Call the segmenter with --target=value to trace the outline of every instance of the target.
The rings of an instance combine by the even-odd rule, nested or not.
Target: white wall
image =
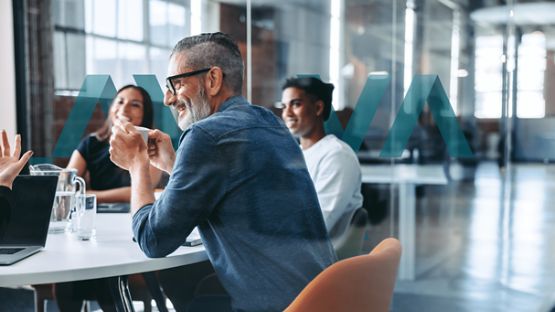
[[[14,43],[13,32],[13,13],[11,0],[0,0],[0,41],[2,44],[0,51],[0,129],[7,129],[11,141],[16,131],[16,100],[15,77]]]

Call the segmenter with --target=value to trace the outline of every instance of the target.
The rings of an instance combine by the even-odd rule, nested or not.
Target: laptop
[[[40,251],[45,245],[48,232],[49,223],[58,180],[58,176],[36,176],[20,175],[15,180],[12,188],[14,197],[15,207],[11,207],[10,211],[0,221],[0,265],[10,265]]]

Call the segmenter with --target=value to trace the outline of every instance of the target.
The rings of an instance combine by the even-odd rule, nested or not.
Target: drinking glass
[[[97,208],[97,204],[96,195],[92,194],[81,194],[76,196],[78,200],[77,221],[77,238],[80,240],[89,240],[95,236],[95,224]]]

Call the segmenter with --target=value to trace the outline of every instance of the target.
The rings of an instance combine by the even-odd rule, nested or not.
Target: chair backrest
[[[361,254],[364,235],[365,235],[368,223],[368,212],[362,207],[355,211],[345,232],[338,238],[332,240],[332,244],[336,252],[338,259],[340,260],[356,256]]]
[[[366,312],[371,311],[388,311],[394,289],[401,252],[401,246],[398,240],[393,238],[387,238],[372,250],[369,254],[350,258],[338,262],[332,265],[319,274],[314,280],[310,282],[285,311],[289,312],[304,311],[317,311],[321,312],[334,311]]]

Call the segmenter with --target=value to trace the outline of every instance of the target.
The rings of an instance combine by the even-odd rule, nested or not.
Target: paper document
[[[201,239],[200,234],[197,227],[195,227],[191,233],[188,236],[184,245],[187,246],[196,246],[202,244],[202,240]]]

